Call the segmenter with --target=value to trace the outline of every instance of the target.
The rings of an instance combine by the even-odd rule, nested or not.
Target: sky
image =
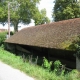
[[[54,5],[53,1],[55,0],[41,0],[40,3],[39,8],[40,10],[44,8],[45,8],[47,12],[47,16],[51,19],[49,20],[52,20],[51,14],[52,16],[52,10],[54,6]]]
[[[53,1],[55,0],[41,0],[39,6],[39,8],[40,10],[45,8],[47,12],[47,18],[48,16],[51,21],[52,19],[51,14],[52,16],[52,10],[54,6],[54,5]],[[22,26],[18,29],[20,30],[26,26],[27,27],[34,26],[34,21],[32,19],[32,23],[28,24],[30,25],[25,25],[19,24],[19,26]],[[3,28],[7,29],[8,27],[7,28],[8,25],[7,24],[3,27],[0,23],[0,28]],[[13,28],[13,27],[10,28],[12,32]]]

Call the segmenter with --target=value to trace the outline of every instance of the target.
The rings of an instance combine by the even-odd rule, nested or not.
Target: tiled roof
[[[71,37],[78,36],[80,33],[80,18],[74,18],[76,19],[72,19],[56,22],[54,22],[46,24],[36,26],[22,29],[22,30],[18,32],[10,38],[4,42],[19,44],[27,45],[36,46],[42,47],[53,48],[57,48],[61,49],[62,47],[61,48],[61,43],[62,43],[68,40],[73,40],[73,38]]]

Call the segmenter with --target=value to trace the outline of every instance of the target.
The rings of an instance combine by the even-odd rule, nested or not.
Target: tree
[[[53,13],[52,16],[55,21],[66,20],[67,19],[76,18],[80,17],[80,0],[55,0],[55,4],[53,9]]]
[[[34,15],[33,16],[34,22],[35,20],[35,25],[41,25],[39,24],[49,23],[50,21],[48,17],[46,15],[46,9],[42,9],[40,12],[37,7],[36,10],[36,11]]]
[[[1,0],[0,3],[0,23],[4,24],[7,23],[8,16],[7,12],[8,14],[8,4],[10,1],[10,21],[12,26],[13,24],[15,32],[18,31],[18,25],[19,23],[28,24],[30,23],[32,18],[33,18],[33,14],[35,14],[34,11],[36,12],[36,7],[40,0]]]

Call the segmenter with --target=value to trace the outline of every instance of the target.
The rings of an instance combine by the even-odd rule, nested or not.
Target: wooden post
[[[10,38],[10,3],[8,3],[8,38]]]

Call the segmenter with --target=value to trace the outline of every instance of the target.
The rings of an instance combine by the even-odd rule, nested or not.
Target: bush
[[[7,32],[1,32],[0,35],[0,46],[3,44],[6,38],[6,36]]]
[[[42,67],[48,70],[49,72],[51,70],[52,62],[52,61],[49,62],[44,56],[43,58],[43,62]]]
[[[10,35],[13,35],[15,33],[11,31],[10,30]],[[7,33],[8,35],[8,32]]]

